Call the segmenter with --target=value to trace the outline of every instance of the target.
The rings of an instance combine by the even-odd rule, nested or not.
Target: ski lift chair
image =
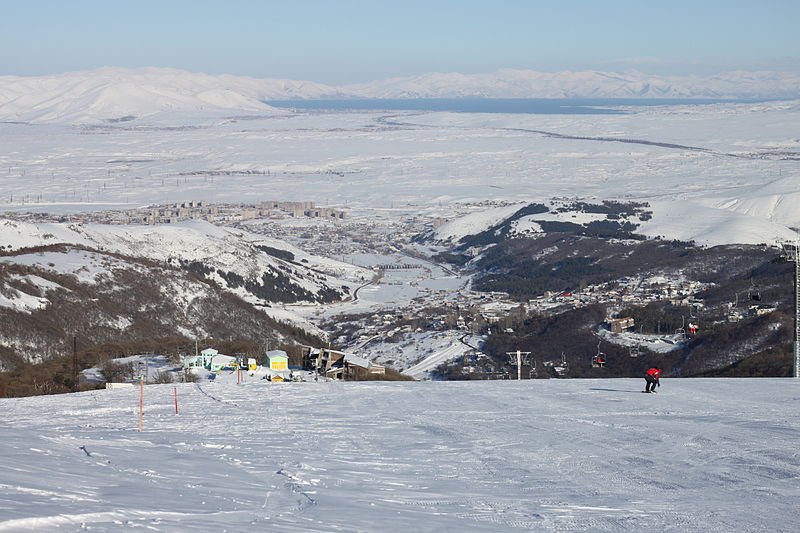
[[[640,345],[636,344],[636,345],[631,346],[629,350],[630,357],[635,358],[639,356],[641,352],[641,348]]]
[[[604,368],[606,361],[605,354],[601,352],[592,357],[592,367],[595,368]]]
[[[751,286],[748,292],[748,296],[751,301],[761,301],[761,295],[759,287],[754,283],[751,278]]]
[[[600,351],[601,340],[599,341],[597,347],[597,353],[593,356],[592,361],[592,368],[603,368],[605,365],[606,357],[604,353]]]

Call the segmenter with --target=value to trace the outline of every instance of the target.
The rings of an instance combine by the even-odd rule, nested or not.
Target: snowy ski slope
[[[657,396],[642,394],[640,380],[563,380],[508,382],[323,383],[285,384],[219,382],[177,385],[181,414],[174,415],[173,385],[152,385],[145,388],[144,432],[137,432],[137,389],[1,400],[3,449],[0,459],[0,531],[113,531],[142,527],[152,531],[544,531],[608,531],[743,532],[800,530],[800,464],[797,445],[800,438],[800,381],[787,379],[666,379]]]

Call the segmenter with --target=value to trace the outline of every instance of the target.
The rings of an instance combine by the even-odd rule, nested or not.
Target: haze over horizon
[[[793,24],[800,16],[800,4],[786,0],[768,0],[757,5],[746,1],[692,3],[682,0],[662,6],[622,0],[602,4],[581,0],[566,2],[527,2],[511,0],[498,5],[481,0],[446,0],[430,4],[417,0],[400,3],[374,3],[351,0],[336,2],[309,0],[288,3],[239,1],[225,2],[176,0],[166,3],[152,1],[108,3],[88,0],[67,3],[48,0],[9,4],[0,23],[0,46],[15,53],[0,56],[0,75],[35,76],[106,67],[168,67],[212,74],[231,74],[259,78],[289,78],[329,84],[355,83],[435,72],[486,73],[505,68],[551,72],[596,70],[622,72],[634,70],[656,75],[707,75],[734,70],[770,70],[800,72],[800,43]]]

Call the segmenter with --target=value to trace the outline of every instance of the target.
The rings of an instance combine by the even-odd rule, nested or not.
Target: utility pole
[[[510,357],[513,365],[515,359],[516,359],[517,371],[517,379],[520,380],[522,379],[521,374],[521,370],[523,363],[523,355],[524,357],[524,361],[527,362],[528,357],[532,352],[523,352],[518,350],[515,352],[506,352],[506,355]]]
[[[793,378],[800,378],[800,241],[796,240],[793,244],[783,243],[783,250],[786,260],[795,264],[794,291],[794,302],[795,306],[794,325],[793,354]]]

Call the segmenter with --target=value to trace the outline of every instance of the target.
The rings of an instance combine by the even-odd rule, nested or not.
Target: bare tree
[[[122,382],[130,380],[134,377],[134,365],[131,363],[116,363],[109,360],[102,364],[100,371],[106,382]]]

